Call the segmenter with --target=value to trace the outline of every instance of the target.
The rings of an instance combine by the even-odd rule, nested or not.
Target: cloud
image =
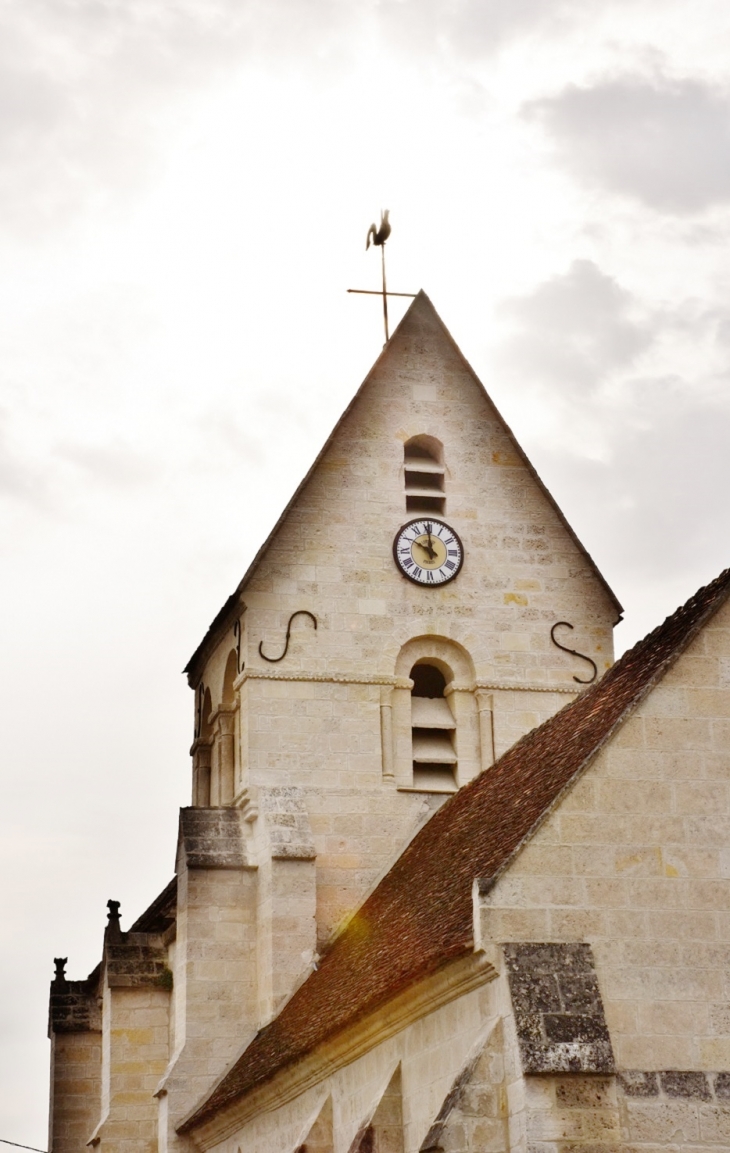
[[[502,343],[498,360],[525,384],[548,385],[569,393],[578,389],[582,395],[598,388],[610,374],[629,367],[653,341],[653,329],[631,294],[590,260],[575,260],[566,273],[552,277],[524,296],[508,299],[501,304],[500,313],[518,329]]]
[[[730,332],[730,308],[695,298],[667,305],[643,301],[589,260],[581,260],[524,295],[502,303],[501,316],[514,327],[498,352],[499,375],[510,382],[504,407],[510,421],[523,429],[523,439],[539,470],[589,550],[615,579],[619,598],[622,586],[661,589],[669,596],[709,578],[730,562],[730,508],[726,495],[730,487],[730,393],[725,351]],[[642,627],[650,627],[660,615],[647,592],[639,618]]]
[[[165,110],[178,100],[177,116],[185,117],[185,101],[199,89],[218,83],[241,62],[265,60],[269,68],[307,69],[319,74],[324,67],[347,67],[340,32],[350,26],[357,9],[352,0],[339,4],[332,0],[278,0],[270,5],[253,0],[36,0],[11,0],[0,7],[0,147],[4,162],[0,178],[0,216],[5,226],[29,234],[72,218],[100,189],[137,187],[157,164],[165,131]]]
[[[380,0],[375,9],[378,29],[386,41],[406,48],[410,56],[428,53],[432,55],[445,54],[466,61],[481,57],[487,58],[518,39],[563,37],[577,28],[584,28],[583,45],[590,38],[596,40],[596,24],[604,16],[626,9],[653,8],[656,0],[614,0],[608,5],[602,0],[506,0]],[[661,11],[665,12],[671,0],[664,0]]]
[[[566,86],[558,95],[525,104],[522,114],[540,123],[553,143],[560,163],[581,182],[633,198],[653,209],[674,214],[697,213],[730,200],[730,98],[726,90],[695,80],[647,80],[631,76],[603,81],[591,87]]]
[[[564,19],[577,7],[571,0],[512,0],[507,4],[499,0],[455,0],[449,4],[441,0],[385,0],[377,9],[379,30],[390,40],[409,47],[410,52],[437,51],[444,48],[459,55],[473,56],[488,54],[500,48],[515,36]]]
[[[604,557],[627,584],[656,588],[669,578],[689,589],[701,579],[709,579],[730,563],[730,507],[726,495],[730,487],[730,459],[726,450],[730,437],[730,412],[725,404],[708,401],[697,402],[673,381],[644,379],[636,382],[634,410],[603,413],[611,448],[603,460],[590,459],[544,444],[536,453],[539,469],[564,508],[569,508],[572,522],[582,540],[597,557]],[[656,610],[643,621],[647,628],[658,621]]]
[[[63,443],[56,447],[55,455],[77,466],[97,481],[117,487],[135,486],[148,483],[158,475],[158,467],[154,461],[138,452],[122,444],[90,445]]]
[[[171,138],[201,111],[195,95],[259,68],[290,83],[294,76],[317,87],[352,74],[355,61],[366,62],[374,83],[380,69],[394,69],[399,76],[404,63],[424,71],[445,66],[464,84],[465,100],[482,110],[482,86],[465,83],[465,64],[487,58],[518,37],[561,35],[584,25],[606,8],[596,0],[427,0],[199,0],[8,0],[0,6],[0,217],[2,227],[32,238],[72,221],[89,202],[103,202],[105,193],[135,192],[163,168]],[[254,125],[260,112],[253,99],[242,114]],[[627,0],[613,0],[613,7],[624,7]]]
[[[41,469],[29,460],[24,459],[18,446],[14,444],[8,428],[9,421],[7,412],[0,409],[0,496],[18,502],[40,508],[48,504],[48,486]]]
[[[196,423],[196,446],[190,462],[196,469],[204,472],[223,471],[230,475],[240,476],[241,470],[257,470],[266,463],[265,438],[252,434],[253,422],[244,428],[233,409],[219,406],[201,414]]]

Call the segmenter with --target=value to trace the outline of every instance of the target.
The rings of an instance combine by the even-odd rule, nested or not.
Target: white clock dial
[[[411,521],[401,527],[396,535],[393,546],[394,560],[404,576],[421,585],[434,586],[443,584],[453,579],[460,571],[463,561],[463,547],[457,533],[442,521],[429,517],[422,517]]]

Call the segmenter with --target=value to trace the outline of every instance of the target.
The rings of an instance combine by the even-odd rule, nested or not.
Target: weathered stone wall
[[[94,1142],[103,1153],[157,1153],[157,1104],[154,1093],[167,1064],[169,1053],[169,990],[147,986],[116,986],[111,988],[107,985],[104,995],[102,1049],[102,1118],[93,1135]]]
[[[537,727],[574,699],[580,686],[574,685],[576,693],[566,692],[497,690],[492,692],[495,759],[499,757],[526,733]],[[583,670],[575,670],[583,676]]]
[[[565,1072],[598,1074],[614,1072],[614,1059],[590,945],[580,943],[508,943],[503,946],[519,1053],[519,1067],[526,1074],[549,1074]]]
[[[484,941],[585,941],[591,943],[618,1069],[701,1071],[730,1069],[730,991],[727,977],[730,960],[730,849],[730,605],[725,605],[567,794],[483,900],[481,930]]]
[[[723,1150],[730,1147],[730,1072],[711,1073],[667,1071],[659,1072],[627,1071],[618,1077],[618,1087],[622,1137],[629,1151],[652,1153],[658,1148],[671,1147],[673,1153],[694,1153],[701,1149]]]
[[[370,1126],[392,1128],[393,1119],[402,1116],[402,1134],[388,1133],[388,1140],[406,1153],[417,1153],[460,1075],[470,1067],[499,1021],[494,1012],[499,1002],[494,982],[472,991],[406,1025],[400,1032],[379,1042],[374,1035],[372,1049],[353,1060],[341,1059],[330,1073],[289,1100],[286,1075],[279,1089],[286,1103],[278,1104],[276,1092],[259,1114],[217,1145],[203,1141],[202,1148],[215,1148],[217,1153],[294,1153],[302,1145],[329,1096],[332,1100],[334,1147],[339,1152],[359,1147]],[[501,1038],[490,1052],[482,1071],[485,1077],[502,1076],[502,1065],[495,1053],[501,1046]],[[490,1100],[500,1116],[497,1128],[503,1132],[505,1123],[503,1090],[502,1095]],[[465,1110],[476,1108],[480,1087],[464,1103]],[[387,1012],[382,1017],[384,1030],[388,1025]]]
[[[51,1094],[49,1148],[54,1153],[77,1153],[85,1147],[98,1121],[100,1105],[101,1071],[101,1031],[54,1033],[51,1038]]]
[[[504,1052],[504,1030],[499,1020],[482,1049],[460,1074],[445,1100],[437,1117],[420,1146],[419,1153],[506,1153],[510,1149],[508,1123],[508,1099]]]
[[[527,1077],[524,1082],[526,1122],[526,1149],[533,1153],[619,1153],[631,1153],[624,1144],[620,1121],[615,1079],[593,1076],[567,1075],[569,1076]]]
[[[168,1056],[169,1064],[159,1075],[161,1148],[169,1152],[190,1146],[176,1137],[175,1126],[204,1093],[258,1024],[257,913],[257,870],[251,858],[245,822],[239,810],[191,809],[182,811],[178,859],[178,894],[176,932],[173,957],[174,981],[172,1032],[174,1046]]]
[[[258,1023],[262,1024],[269,1020],[293,990],[304,973],[310,970],[316,954],[316,892],[315,853],[312,833],[301,790],[290,786],[259,791],[259,801],[263,819],[258,828],[257,944],[258,1007]]]

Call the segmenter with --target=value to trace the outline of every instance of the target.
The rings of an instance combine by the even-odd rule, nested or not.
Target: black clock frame
[[[465,558],[465,552],[462,540],[456,530],[441,518],[426,514],[411,519],[403,524],[397,531],[393,540],[392,551],[395,565],[399,573],[405,578],[422,588],[439,588],[457,578],[463,570]],[[403,532],[412,525],[428,521],[434,521],[445,526],[458,543],[461,554],[461,562],[455,572],[451,575],[438,582],[431,584],[421,581],[404,570],[398,560],[397,549],[398,540]]]

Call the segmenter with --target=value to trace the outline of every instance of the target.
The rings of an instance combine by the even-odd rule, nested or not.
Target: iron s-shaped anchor
[[[573,680],[580,684],[590,684],[594,682],[598,674],[597,664],[588,656],[563,645],[555,639],[554,632],[555,628],[563,626],[573,630],[574,626],[570,623],[566,621],[559,621],[554,624],[550,631],[551,640],[558,648],[587,662],[592,666],[593,674],[589,680],[581,679],[573,674]]]
[[[287,626],[284,650],[279,657],[273,658],[266,656],[263,651],[263,641],[259,642],[258,650],[261,657],[269,663],[278,663],[287,655],[290,639],[292,622],[296,617],[301,615],[309,617],[313,624],[316,631],[317,627],[317,619],[314,614],[307,610],[298,610],[290,616]]]

